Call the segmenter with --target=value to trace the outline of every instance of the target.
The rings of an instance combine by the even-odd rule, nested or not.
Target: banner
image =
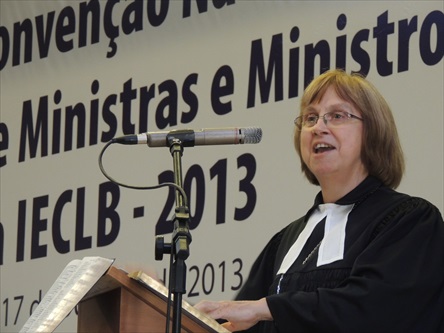
[[[192,241],[187,266],[187,292],[184,298],[193,304],[202,299],[232,299],[246,280],[251,264],[269,239],[287,224],[305,214],[319,189],[308,182],[301,173],[299,159],[293,147],[294,119],[298,114],[300,97],[311,79],[327,69],[338,67],[365,74],[386,98],[393,111],[406,157],[407,170],[399,191],[426,198],[444,212],[444,10],[442,1],[241,1],[237,0],[169,1],[28,1],[0,1],[0,226],[1,332],[17,332],[70,260],[87,256],[115,257],[117,266],[133,265],[155,271],[163,279],[167,279],[169,258],[154,261],[155,235],[162,235],[170,242],[175,202],[173,189],[135,190],[117,186],[104,177],[98,166],[99,153],[112,138],[127,134],[184,129],[255,126],[262,128],[263,138],[260,144],[186,147],[182,156],[184,188],[190,199]],[[173,161],[168,148],[110,145],[103,157],[104,167],[113,178],[128,185],[150,186],[173,181]],[[56,331],[75,332],[77,318],[74,310]]]

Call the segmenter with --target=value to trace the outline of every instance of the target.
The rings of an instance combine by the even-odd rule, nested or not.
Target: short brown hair
[[[363,119],[363,135],[361,147],[361,159],[369,174],[379,179],[388,187],[395,188],[400,184],[405,168],[404,157],[392,112],[386,101],[376,88],[360,74],[348,74],[342,70],[330,70],[313,80],[306,89],[301,99],[300,110],[301,114],[308,105],[319,102],[328,88],[333,87],[340,98],[350,103],[360,112]],[[312,184],[319,185],[319,182],[304,162],[301,155],[300,132],[296,128],[294,138],[295,148],[301,159],[301,169]]]

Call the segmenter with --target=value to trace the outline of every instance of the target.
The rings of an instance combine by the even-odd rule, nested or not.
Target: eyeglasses
[[[341,125],[347,122],[351,119],[357,119],[363,121],[363,119],[357,116],[344,111],[334,111],[323,114],[325,115],[321,116],[312,113],[311,114],[307,114],[297,117],[294,121],[296,126],[300,131],[303,127],[306,128],[310,128],[314,126],[318,122],[319,118],[322,118],[325,124],[333,127]]]

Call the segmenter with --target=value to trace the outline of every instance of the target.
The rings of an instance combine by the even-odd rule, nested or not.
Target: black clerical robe
[[[253,265],[248,279],[235,299],[242,300],[253,300],[266,297],[274,322],[262,322],[252,328],[250,332],[351,332],[356,333],[375,332],[444,332],[444,222],[438,209],[426,200],[399,193],[382,185],[381,181],[369,176],[355,189],[338,201],[337,205],[354,205],[346,222],[343,258],[327,264],[318,265],[317,259],[321,242],[324,238],[325,218],[316,226],[297,257],[285,273],[277,274],[283,259],[304,228],[311,214],[322,202],[321,192],[316,198],[314,205],[305,216],[292,223],[275,235],[266,246]]]

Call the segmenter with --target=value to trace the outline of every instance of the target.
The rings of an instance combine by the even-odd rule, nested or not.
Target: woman
[[[321,188],[312,207],[305,216],[290,224],[272,238],[253,265],[250,276],[237,297],[239,301],[201,302],[195,306],[214,318],[228,320],[223,326],[232,331],[248,330],[256,332],[444,332],[444,222],[438,209],[425,200],[396,192],[404,171],[404,160],[392,114],[385,100],[371,84],[359,75],[335,70],[325,73],[313,81],[307,88],[301,100],[301,115],[296,119],[295,146],[301,160],[302,169],[309,181]]]

